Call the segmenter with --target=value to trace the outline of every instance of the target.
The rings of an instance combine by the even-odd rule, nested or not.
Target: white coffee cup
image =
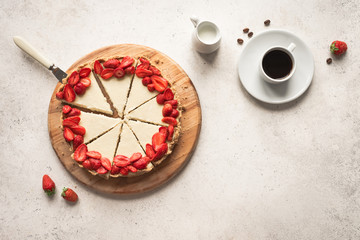
[[[221,37],[220,31],[216,24],[212,22],[208,21],[204,21],[194,16],[190,18],[195,28],[192,37],[192,42],[194,47],[198,52],[206,54],[212,53],[218,49],[220,45]]]
[[[297,46],[293,43],[289,43],[291,44],[287,47],[279,46],[274,46],[269,48],[262,56],[260,63],[260,74],[265,81],[273,84],[277,84],[282,83],[287,81],[292,77],[295,72],[296,68],[296,64],[295,59],[293,55],[293,51],[296,47]],[[270,76],[273,74],[269,74],[269,70],[266,69],[266,64],[270,59],[271,61],[271,56],[267,54],[276,52],[276,51],[281,54],[281,53],[285,53],[289,58],[289,63],[291,63],[291,68],[288,65],[287,67],[291,69],[286,69],[284,67],[284,71],[282,74],[283,76],[278,77]],[[279,75],[281,75],[281,70],[279,70]],[[276,59],[272,59],[274,63]],[[264,64],[264,60],[265,62],[265,67]]]

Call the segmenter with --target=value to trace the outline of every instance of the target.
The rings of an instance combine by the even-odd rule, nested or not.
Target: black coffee
[[[278,79],[283,78],[290,74],[290,73],[292,69],[292,60],[290,56],[285,52],[280,50],[272,50],[265,55],[262,62],[262,66],[263,68],[265,73],[270,77],[274,79]]]

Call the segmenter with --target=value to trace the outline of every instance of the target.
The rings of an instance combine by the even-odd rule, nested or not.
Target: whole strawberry
[[[42,181],[42,185],[43,189],[47,194],[49,196],[53,195],[55,192],[55,184],[51,178],[47,175],[45,174],[43,177]]]
[[[336,55],[341,55],[346,52],[347,48],[347,44],[345,42],[336,40],[337,41],[333,41],[330,46],[330,51]]]
[[[61,195],[65,200],[72,202],[76,202],[78,200],[78,196],[72,189],[68,188],[63,188],[63,191]]]

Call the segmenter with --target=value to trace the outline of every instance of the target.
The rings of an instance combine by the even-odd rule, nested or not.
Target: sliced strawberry
[[[142,68],[149,69],[150,65],[150,63],[147,59],[143,58],[140,58],[141,65],[140,63],[141,66],[142,64]]]
[[[79,146],[84,142],[83,136],[79,135],[77,135],[74,137],[73,144],[73,151],[75,151],[78,147]]]
[[[171,141],[173,137],[174,130],[174,126],[173,125],[169,125],[168,127],[168,131],[169,133],[167,139],[169,141]]]
[[[77,95],[83,95],[86,91],[87,88],[80,82],[79,82],[74,86],[74,90]]]
[[[76,124],[78,124],[80,121],[81,120],[79,116],[73,116],[69,117],[63,120],[66,121],[64,120],[68,121],[71,121],[75,123]]]
[[[91,71],[91,69],[89,68],[84,68],[80,70],[79,75],[82,79],[83,78],[88,77]]]
[[[130,157],[130,162],[133,162],[139,160],[142,156],[143,155],[139,152],[135,153]]]
[[[131,67],[128,67],[124,69],[125,73],[130,74],[134,74],[135,72],[135,67],[133,66],[129,66]]]
[[[179,111],[177,109],[173,109],[173,110],[170,116],[176,119],[179,115]]]
[[[91,166],[92,169],[95,170],[99,169],[102,165],[101,166],[101,161],[97,159],[91,158],[89,158],[89,159]]]
[[[63,133],[63,135],[66,141],[70,142],[71,141],[74,139],[74,134],[71,130],[70,128],[66,127],[65,126]]]
[[[129,158],[123,155],[116,155],[113,160],[114,164],[119,167],[124,167],[130,164],[131,163]]]
[[[111,163],[109,159],[105,157],[102,157],[100,160],[102,165],[106,170],[110,171],[111,169]]]
[[[142,68],[139,68],[139,67],[135,70],[135,74],[140,78],[149,77],[149,76],[153,75],[152,71]]]
[[[64,97],[64,92],[62,91],[60,91],[56,93],[56,97],[59,99],[63,99]]]
[[[101,166],[95,171],[99,174],[105,174],[109,171],[108,170],[104,168],[106,167]]]
[[[145,63],[142,63],[140,64],[135,68],[140,69],[140,68],[148,70],[150,65]]]
[[[78,83],[80,78],[79,75],[80,74],[76,71],[74,71],[70,76],[68,79],[68,85],[69,83],[71,87],[72,85],[72,87]]]
[[[94,69],[95,73],[100,75],[101,74],[103,70],[103,66],[101,64],[97,59],[94,63]]]
[[[172,113],[174,109],[173,109],[171,104],[168,103],[164,105],[162,111],[162,115],[165,117],[170,116]]]
[[[114,70],[113,75],[117,78],[121,78],[125,75],[125,71],[121,68],[119,67]]]
[[[165,103],[165,98],[164,94],[158,94],[156,98],[158,104],[162,104],[161,105]]]
[[[120,65],[120,61],[117,59],[110,59],[103,63],[103,66],[106,68],[110,68],[114,69],[118,67]]]
[[[101,74],[101,77],[104,79],[108,79],[112,77],[114,73],[114,69],[109,68],[105,68],[105,70],[104,68]]]
[[[77,162],[81,162],[85,161],[87,157],[86,154],[87,150],[87,146],[84,144],[80,144],[82,145],[78,146],[74,153],[74,158]]]
[[[177,126],[177,120],[175,118],[171,117],[164,117],[162,120],[162,122],[167,123],[174,126]]]
[[[100,153],[96,151],[89,151],[85,154],[90,158],[99,159],[103,158],[102,157],[101,153]]]
[[[155,87],[154,84],[150,83],[152,84],[148,84],[147,87],[150,92],[151,92],[155,91]]]
[[[159,128],[159,133],[163,133],[161,134],[165,135],[166,139],[169,133],[169,131],[167,127],[163,126]]]
[[[63,127],[66,128],[71,128],[76,126],[79,125],[74,122],[70,120],[64,119],[62,123]]]
[[[157,152],[159,147],[161,144],[166,142],[166,140],[167,136],[160,132],[156,133],[155,133],[152,138],[152,145],[155,151],[156,152]]]
[[[160,70],[153,66],[151,66],[150,65],[149,70],[153,72],[153,75],[159,75],[160,77],[161,73]]]
[[[144,86],[148,86],[147,85],[152,83],[151,78],[149,77],[145,77],[142,79],[142,83]]]
[[[174,95],[171,89],[170,88],[166,88],[164,92],[164,96],[166,101],[172,100],[174,99]]]
[[[81,112],[80,110],[76,108],[72,108],[71,111],[66,115],[69,117],[74,116],[78,116],[82,113]]]
[[[121,60],[121,62],[119,67],[123,69],[124,69],[130,66],[134,63],[134,59],[132,57],[126,56]]]
[[[167,103],[171,104],[174,109],[176,109],[178,105],[178,101],[176,100],[168,100],[170,101],[165,101],[165,105]]]
[[[146,157],[142,157],[142,158],[134,162],[133,165],[134,167],[140,170],[143,169],[145,169],[149,162],[150,162],[150,158]]]
[[[86,131],[86,129],[82,126],[78,125],[74,125],[76,126],[73,126],[70,128],[73,132],[74,133],[78,135],[83,135],[81,136],[85,135]]]
[[[121,167],[120,170],[120,174],[124,175],[128,175],[128,171],[130,171],[125,167]]]
[[[65,114],[69,113],[72,109],[69,105],[64,105],[62,109],[63,114]]]
[[[127,166],[127,168],[129,171],[134,173],[138,171],[138,169],[131,165]]]
[[[168,151],[168,147],[167,143],[164,143],[160,145],[157,152],[156,153],[153,158],[154,161],[161,159],[167,152]]]
[[[76,96],[74,90],[70,85],[71,84],[66,84],[64,88],[64,99],[68,102],[73,102],[75,100]]]
[[[152,146],[153,145],[147,144],[146,145],[146,156],[148,156],[151,160],[155,154],[155,152]]]
[[[92,170],[92,168],[90,160],[86,159],[88,160],[85,160],[82,164],[85,169]]]
[[[87,89],[91,84],[91,79],[87,77],[83,78],[80,79],[80,83],[82,83]]]
[[[168,81],[165,79],[159,76],[155,75],[151,76],[151,79],[153,83],[156,90],[161,93],[166,89],[168,85]]]
[[[114,175],[121,173],[120,172],[120,168],[118,167],[114,164],[113,166],[112,164],[111,170],[111,174]]]

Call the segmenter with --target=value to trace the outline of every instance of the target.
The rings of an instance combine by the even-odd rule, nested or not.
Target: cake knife
[[[28,42],[24,39],[18,36],[14,36],[13,38],[14,42],[17,46],[36,60],[43,65],[43,66],[52,71],[52,72],[58,80],[58,81],[62,83],[62,79],[66,78],[67,74],[62,70],[45,57]]]

